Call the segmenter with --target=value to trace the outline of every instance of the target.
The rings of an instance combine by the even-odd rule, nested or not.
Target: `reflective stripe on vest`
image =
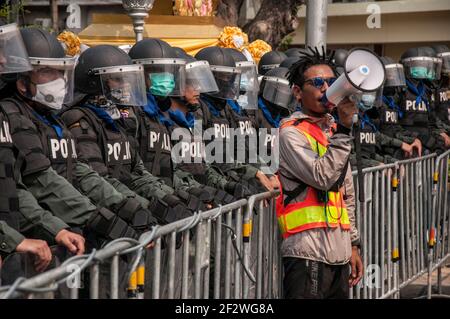
[[[283,186],[281,184],[281,192],[277,199],[276,206],[278,223],[284,239],[294,234],[308,229],[328,227],[337,227],[339,224],[342,229],[350,230],[350,223],[347,210],[341,193],[329,191],[325,195],[327,199],[326,203],[319,199],[317,191],[313,187],[308,186],[305,200],[288,204],[284,207]],[[317,125],[304,120],[298,124],[294,124],[298,120],[294,120],[283,123],[282,128],[293,126],[307,138],[313,151],[319,155],[319,157],[323,156],[327,150],[328,142],[326,135]]]

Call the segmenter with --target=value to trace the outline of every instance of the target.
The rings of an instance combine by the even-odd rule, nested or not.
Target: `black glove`
[[[245,186],[241,183],[233,182],[228,182],[225,186],[224,188],[228,193],[233,195],[234,197],[239,199],[247,197],[252,195],[252,192]]]
[[[128,225],[129,224],[117,215],[109,210],[105,208],[101,208],[93,212],[86,224],[86,230],[93,230],[97,234],[108,240],[113,240],[118,238],[127,237],[131,238],[138,239],[138,235],[134,229]]]
[[[196,212],[200,210],[203,211],[205,210],[205,206],[203,201],[199,198],[189,189],[188,192],[181,190],[176,190],[175,195],[179,197],[186,204],[188,208],[194,212]]]
[[[182,219],[189,217],[193,215],[193,211],[186,206],[181,199],[174,195],[168,194],[161,199],[153,198],[150,203],[149,208],[153,215],[157,219],[160,224],[168,224],[176,221]]]
[[[119,204],[115,205],[114,210],[118,215],[121,218],[127,222],[132,227],[136,230],[141,231],[146,231],[150,229],[157,224],[157,221],[149,210],[142,207],[138,200],[132,197],[128,197]]]

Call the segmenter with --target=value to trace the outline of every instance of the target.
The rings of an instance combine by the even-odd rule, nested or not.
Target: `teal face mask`
[[[410,72],[412,78],[419,79],[423,79],[434,80],[435,78],[435,74],[434,70],[431,69],[429,72],[426,67],[411,67]]]
[[[167,97],[174,89],[175,85],[174,75],[170,73],[164,72],[166,73],[157,73],[149,74],[149,78],[151,82],[150,93],[154,95]]]

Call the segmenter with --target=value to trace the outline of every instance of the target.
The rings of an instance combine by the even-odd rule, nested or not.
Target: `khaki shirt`
[[[341,175],[348,160],[351,150],[352,136],[338,133],[330,137],[327,152],[320,158],[311,148],[308,139],[294,127],[287,127],[280,130],[279,141],[280,162],[279,171],[279,178],[285,190],[292,191],[299,184],[294,180],[299,180],[320,190],[328,190],[334,185]],[[348,165],[342,192],[346,197],[345,202],[348,212],[351,227],[350,231],[339,228],[316,228],[303,231],[290,236],[282,241],[282,256],[302,258],[318,261],[333,265],[346,264],[351,256],[351,243],[359,239],[358,232],[355,225],[355,195],[350,165]],[[322,118],[312,118],[300,112],[295,112],[288,118],[283,120],[282,123],[294,119],[301,119],[308,118],[319,125],[329,137],[332,125],[334,121],[330,114]],[[293,200],[299,202],[304,200],[306,196],[306,190]]]

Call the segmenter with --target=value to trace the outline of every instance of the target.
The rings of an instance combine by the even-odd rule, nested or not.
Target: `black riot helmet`
[[[134,65],[129,56],[122,50],[117,47],[109,45],[100,45],[88,49],[82,53],[78,59],[78,63],[75,69],[76,90],[79,92],[95,96],[102,96],[111,103],[121,105],[142,105],[146,103],[145,85],[143,67],[139,65]]]
[[[280,63],[279,67],[288,68],[288,69],[295,63],[301,59],[297,56],[292,56],[290,57],[289,57]]]
[[[448,46],[444,45],[440,44],[442,45],[433,45],[432,47],[435,51],[437,55],[442,61],[442,71],[441,69],[442,74],[447,76],[448,78],[450,74],[450,50]]]
[[[37,28],[26,28],[21,30],[21,34],[27,50],[29,57],[54,58],[65,58],[65,53],[64,49],[60,43],[55,36],[44,30]]]
[[[132,60],[141,59],[169,58],[177,58],[177,51],[173,48],[166,42],[162,40],[154,38],[148,38],[140,41],[135,44],[128,53]]]
[[[406,87],[406,83],[405,79],[404,68],[402,64],[396,62],[390,57],[385,56],[380,58],[383,64],[384,64],[386,77],[384,84],[384,88],[393,87]]]
[[[289,83],[287,76],[289,69],[282,67],[278,67],[270,70],[266,72],[261,81],[260,88],[260,94],[264,99],[272,104],[277,106],[280,108],[287,110],[291,109],[295,103],[294,97],[292,93],[292,89]]]
[[[287,58],[287,56],[285,53],[278,51],[271,51],[266,53],[265,53],[261,58],[258,65],[258,74],[263,75],[269,70],[279,66],[281,62]]]
[[[177,50],[173,48],[166,42],[159,39],[150,38],[139,41],[130,49],[129,54],[135,64],[141,64],[144,68],[147,87],[148,91],[155,96],[161,99],[166,99],[169,97],[178,97],[184,95],[186,78],[185,71],[186,60],[179,56],[185,55],[184,50],[180,49]]]
[[[117,47],[109,45],[101,45],[92,47],[83,52],[78,59],[78,63],[75,69],[75,76],[76,90],[83,93],[93,95],[102,93],[102,90],[100,81],[100,77],[93,72],[93,69],[104,67],[118,66],[123,65],[132,65],[132,61],[126,53]]]
[[[348,50],[342,49],[336,49],[335,52],[333,59],[333,61],[336,66],[336,70],[339,76],[340,75],[344,72],[344,67],[346,59],[348,55]]]
[[[247,59],[243,53],[238,50],[231,48],[225,48],[226,51],[231,55],[235,62],[236,63],[240,62],[247,61]]]
[[[226,49],[218,47],[207,47],[198,52],[195,57],[199,61],[207,61],[214,76],[219,91],[214,93],[207,93],[212,97],[224,100],[229,99],[235,100],[239,97],[240,81],[241,71],[237,68],[233,57],[228,53]]]
[[[442,66],[442,61],[437,55],[435,50],[431,47],[424,46],[420,47],[411,48],[404,52],[401,57],[401,62],[405,69],[405,76],[408,78],[420,80],[428,80],[430,81],[439,80]]]
[[[295,57],[300,58],[298,57],[304,56],[304,55],[303,51],[299,48],[290,48],[285,51],[284,52],[287,57]]]

